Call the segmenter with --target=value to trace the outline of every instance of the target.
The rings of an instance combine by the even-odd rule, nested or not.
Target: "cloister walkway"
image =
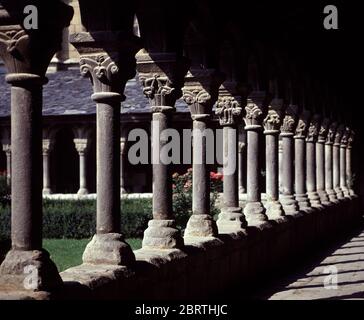
[[[325,300],[364,299],[364,226],[350,236],[339,243],[322,252],[315,254],[305,266],[301,264],[293,271],[283,278],[277,279],[269,285],[269,289],[264,290],[257,293],[254,298],[273,300]],[[335,280],[337,280],[337,286],[335,289]]]

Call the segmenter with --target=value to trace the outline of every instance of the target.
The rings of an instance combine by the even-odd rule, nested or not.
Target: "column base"
[[[344,194],[341,188],[335,188],[334,190],[336,194],[337,199],[340,201],[340,200],[344,200],[345,199]]]
[[[349,198],[351,198],[349,189],[345,187],[344,189],[342,186],[341,190],[342,189],[344,197],[347,198],[351,199]]]
[[[109,233],[105,234],[95,234],[92,239],[87,245],[82,258],[84,263],[89,264],[98,264],[117,265],[121,265],[128,266],[134,264],[135,260],[134,254],[130,246],[124,241],[124,237],[118,233]]]
[[[203,214],[192,214],[188,222],[184,233],[184,237],[213,237],[217,236],[218,232],[217,224],[216,223],[211,215]]]
[[[247,223],[240,207],[228,207],[221,209],[221,213],[220,211],[219,217],[216,223],[218,227],[219,233],[225,233],[230,231],[230,232],[242,230],[247,226]]]
[[[149,221],[148,227],[145,231],[142,246],[143,248],[147,247],[157,249],[169,249],[182,248],[184,244],[181,234],[180,230],[177,229],[175,225],[175,220],[156,220],[154,219]]]
[[[89,193],[87,189],[83,188],[82,188],[78,190],[77,195],[82,195],[80,196],[84,195],[88,195]]]
[[[328,195],[325,190],[318,190],[317,192],[319,196],[321,204],[329,206],[329,205],[333,205],[332,204],[329,199]]]
[[[52,194],[52,192],[50,188],[45,188],[42,190],[42,194],[44,195],[48,195]]]
[[[319,208],[323,208],[323,206],[321,204],[320,198],[317,192],[315,191],[311,192],[308,192],[307,194],[310,201],[312,207]]]
[[[299,213],[299,209],[297,200],[295,199],[294,195],[280,195],[280,201],[282,205],[284,211],[286,215],[295,215]]]
[[[359,196],[356,195],[354,190],[353,189],[349,189],[349,193],[352,198],[356,198]]]
[[[49,254],[45,249],[28,251],[23,250],[11,249],[7,254],[3,262],[0,267],[0,273],[1,277],[11,277],[14,282],[18,290],[42,291],[51,291],[62,286],[63,283],[56,266],[50,258]]]
[[[295,198],[297,202],[299,209],[299,210],[307,212],[308,211],[312,210],[312,208],[307,194],[295,194]]]
[[[246,193],[246,189],[243,187],[239,187],[239,194],[243,194]]]
[[[121,187],[120,190],[121,195],[122,194],[126,194],[127,193],[125,188]]]
[[[337,198],[336,192],[332,189],[330,190],[328,190],[326,191],[329,198],[329,201],[336,204],[340,202],[339,201]]]
[[[279,218],[285,216],[285,211],[284,213],[283,208],[280,202],[278,200],[276,201],[267,201],[266,206],[266,214],[270,220],[278,219]]]
[[[244,206],[244,211],[243,211],[249,226],[259,227],[265,224],[269,224],[267,215],[265,214],[266,210],[261,202],[247,202],[245,208]]]

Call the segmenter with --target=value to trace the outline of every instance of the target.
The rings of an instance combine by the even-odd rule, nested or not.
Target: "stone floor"
[[[269,290],[264,290],[255,295],[255,298],[273,300],[321,300],[325,299],[332,300],[357,299],[364,299],[364,227],[360,232],[348,239],[348,241],[340,244],[314,258],[310,263],[297,269],[288,276],[274,281]]]

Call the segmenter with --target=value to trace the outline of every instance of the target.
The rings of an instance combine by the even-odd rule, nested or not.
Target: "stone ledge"
[[[225,291],[224,298],[231,288],[236,287],[242,290],[275,270],[279,270],[296,257],[300,257],[306,252],[329,240],[340,232],[347,230],[359,221],[361,216],[358,209],[359,200],[352,200],[350,203],[346,202],[320,210],[314,210],[310,212],[303,212],[294,216],[289,216],[272,221],[264,228],[248,228],[237,232],[220,234],[216,237],[199,238],[195,237],[185,237],[185,246],[182,250],[176,249],[141,249],[135,251],[136,261],[135,267],[131,269],[121,266],[99,265],[84,264],[67,270],[61,273],[64,284],[63,288],[51,295],[44,293],[30,294],[12,291],[10,282],[4,286],[0,298],[37,299],[93,299],[154,300],[199,299],[215,297]]]

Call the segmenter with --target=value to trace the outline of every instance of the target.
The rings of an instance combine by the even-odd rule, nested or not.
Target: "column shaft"
[[[126,155],[125,154],[126,141],[121,141],[120,146],[120,192],[121,194],[126,193],[125,184],[125,166],[127,159]]]
[[[333,147],[331,143],[326,143],[325,146],[325,189],[328,195],[331,202],[337,202],[337,199],[336,194],[334,190],[333,175]]]
[[[286,215],[294,215],[298,213],[299,209],[297,201],[294,195],[294,157],[294,146],[293,133],[281,133],[282,141],[282,177],[281,175],[282,183],[282,188],[280,198],[284,211]]]
[[[206,215],[210,215],[210,176],[207,168],[206,161],[206,140],[201,137],[204,133],[207,128],[207,120],[202,121],[198,120],[194,120],[193,123],[193,189],[193,195],[192,208],[193,214]],[[201,138],[196,138],[198,134]]]
[[[50,194],[51,192],[50,172],[50,165],[49,160],[50,162],[49,156],[50,158],[49,151],[43,151],[43,194]]]
[[[239,208],[238,187],[238,170],[237,166],[238,158],[238,153],[237,151],[238,147],[237,134],[237,129],[226,125],[223,129],[223,133],[224,137],[223,141],[224,171],[223,189],[224,195],[224,206],[232,208]]]
[[[279,201],[279,182],[278,178],[279,172],[278,146],[278,142],[279,130],[265,130],[266,150],[266,209],[267,209],[266,213],[269,218],[272,219],[278,218],[284,216],[284,214],[281,203]]]
[[[260,166],[259,165],[259,132],[256,130],[248,130],[247,133],[247,202],[261,202],[261,195],[259,183]]]
[[[160,151],[168,141],[163,138],[161,134],[164,130],[168,129],[168,115],[161,112],[153,112],[152,137],[153,156],[156,151],[155,158],[153,165],[153,219],[158,220],[173,220],[172,199],[172,181],[170,174],[169,165],[163,163],[160,157]]]
[[[300,210],[307,210],[311,207],[310,203],[308,199],[306,185],[306,142],[304,136],[296,136],[295,139],[295,197],[297,201]]]
[[[318,141],[316,144],[316,165],[317,187],[317,191],[320,197],[320,201],[321,203],[326,205],[330,204],[328,196],[325,190],[325,148],[324,141]]]
[[[349,191],[347,185],[347,179],[346,174],[347,170],[346,165],[346,145],[341,145],[340,148],[340,186],[342,190],[345,197],[349,197]]]
[[[353,187],[353,182],[352,163],[352,145],[351,147],[352,140],[351,142],[350,140],[349,145],[346,150],[346,170],[347,182],[350,196],[356,196]]]
[[[316,207],[321,205],[320,198],[316,190],[316,155],[315,142],[313,141],[307,141],[306,144],[306,175],[307,173],[306,181],[306,185],[308,196],[312,206]]]
[[[292,195],[293,193],[293,136],[282,136],[282,145],[283,149],[282,156],[282,164],[283,168],[282,173],[282,194],[285,195]]]
[[[275,134],[266,134],[266,192],[267,200],[277,201],[279,196],[278,183],[278,132]]]
[[[108,104],[99,102],[97,105],[97,190],[98,199],[97,204],[97,234],[112,233],[120,233],[120,142],[120,103]]]
[[[245,179],[246,175],[245,170],[246,166],[245,159],[244,155],[247,154],[243,151],[245,151],[245,145],[242,145],[242,142],[239,146],[238,157],[238,171],[239,189],[239,193],[246,193],[246,186]]]
[[[42,175],[42,87],[40,84],[29,87],[26,86],[22,87],[13,85],[11,91],[12,96],[11,101],[11,121],[12,169],[12,182],[11,186],[12,192],[12,245],[13,249],[29,250],[37,250],[42,248],[42,180],[38,178]],[[40,79],[35,78],[36,81]]]
[[[340,186],[340,145],[339,145],[335,143],[333,147],[333,179],[334,189],[336,193],[337,199],[341,200],[344,196]]]

